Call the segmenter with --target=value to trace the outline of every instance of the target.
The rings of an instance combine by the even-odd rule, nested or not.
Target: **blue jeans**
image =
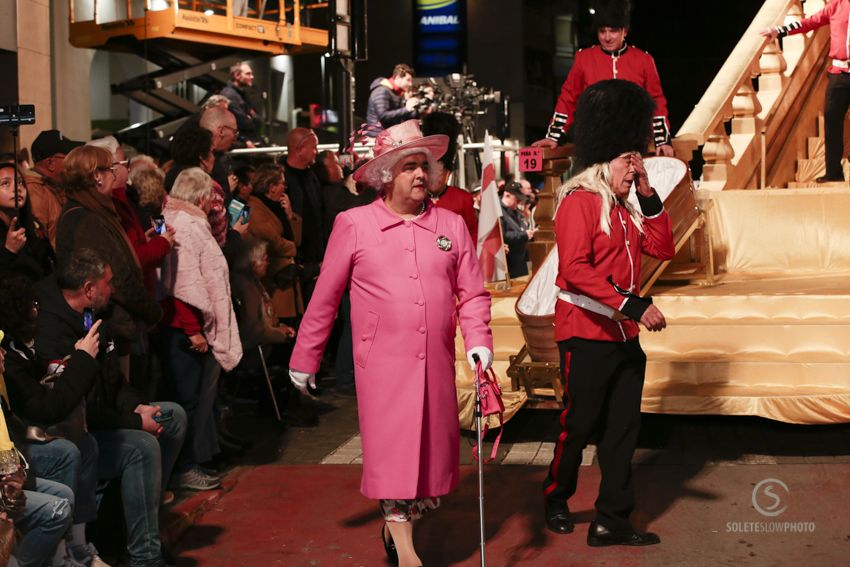
[[[102,481],[121,477],[121,495],[128,537],[129,566],[137,567],[162,565],[158,517],[164,475],[169,475],[182,445],[186,430],[186,414],[179,405],[169,402],[152,402],[151,405],[159,405],[162,411],[173,410],[173,418],[162,423],[163,431],[158,439],[146,431],[128,429],[100,430],[92,432],[99,446],[98,477]]]
[[[71,524],[75,496],[70,488],[62,484],[44,479],[36,478],[36,491],[25,491],[27,499],[25,509],[21,516],[15,518],[15,524],[24,535],[15,552],[15,556],[20,567],[49,567],[58,545]]]
[[[169,385],[169,390],[173,392],[174,398],[186,411],[188,419],[188,431],[185,444],[176,467],[177,472],[185,472],[194,464],[204,463],[212,459],[219,451],[215,406],[221,369],[211,353],[197,353],[189,350],[190,342],[183,329],[165,328],[160,333],[160,349]]]
[[[47,443],[32,443],[28,445],[29,462],[32,473],[41,478],[58,482],[72,489],[75,498],[74,517],[74,524],[84,524],[95,520],[97,515],[97,505],[96,501],[98,446],[93,436],[87,433],[75,443],[65,439],[57,439]]]

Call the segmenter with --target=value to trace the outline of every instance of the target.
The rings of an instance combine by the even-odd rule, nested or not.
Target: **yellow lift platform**
[[[312,25],[327,27],[330,18],[328,2],[315,0],[214,0],[198,1],[138,0],[70,0],[70,43],[77,47],[132,53],[156,65],[159,69],[111,86],[113,94],[123,95],[154,110],[159,116],[144,124],[135,124],[115,134],[122,141],[150,152],[151,144],[166,147],[170,137],[189,116],[200,110],[199,104],[182,96],[186,89],[178,88],[179,84],[191,84],[203,89],[208,96],[219,91],[228,81],[227,69],[238,61],[265,56],[326,51],[328,42],[328,31]]]
[[[299,0],[231,0],[223,1],[110,0],[69,0],[71,9],[70,34],[71,44],[77,47],[122,50],[125,39],[132,38],[140,42],[156,41],[188,43],[200,47],[206,45],[217,51],[223,48],[276,55],[301,51],[318,51],[326,49],[328,41],[327,30],[302,25],[303,20],[309,21],[313,11],[327,11],[328,2],[303,2]]]

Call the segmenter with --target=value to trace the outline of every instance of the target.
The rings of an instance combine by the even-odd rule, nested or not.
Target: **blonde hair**
[[[594,164],[571,178],[559,188],[558,192],[556,212],[565,197],[574,190],[581,189],[600,195],[601,199],[600,222],[600,230],[610,237],[611,227],[610,214],[613,206],[617,203],[618,199],[611,187],[611,172],[609,162],[599,164]],[[633,222],[641,233],[643,233],[643,216],[627,199],[623,199],[619,202],[627,211]]]
[[[147,168],[143,169],[136,169],[131,173],[132,187],[137,191],[138,197],[139,206],[152,205],[157,208],[161,208],[164,201],[165,194],[164,183],[165,174],[157,168]]]

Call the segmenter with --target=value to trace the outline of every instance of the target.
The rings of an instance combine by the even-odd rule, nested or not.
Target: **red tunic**
[[[830,33],[830,44],[829,57],[833,59],[847,62],[850,58],[850,36],[847,29],[850,25],[850,3],[846,0],[832,0],[821,10],[810,17],[798,22],[794,22],[785,26],[776,27],[781,36],[806,33],[825,25],[829,25]],[[832,74],[839,74],[843,72],[850,72],[850,68],[831,65],[828,72]]]
[[[161,236],[154,236],[148,240],[145,228],[141,226],[137,215],[126,194],[126,187],[122,186],[113,190],[112,197],[115,207],[118,213],[123,227],[138,257],[142,272],[145,287],[152,294],[155,290],[157,276],[156,271],[165,257],[171,250],[171,246],[168,240]]]
[[[653,133],[656,146],[670,143],[670,133],[667,104],[653,58],[643,50],[627,45],[613,53],[606,52],[598,45],[577,51],[574,63],[562,87],[546,137],[558,142],[573,121],[578,98],[586,88],[597,82],[616,78],[630,81],[644,88],[652,97],[656,104],[655,115],[653,119]]]
[[[617,310],[623,307],[625,300],[606,279],[610,276],[618,286],[635,294],[639,293],[640,283],[641,252],[663,260],[671,259],[675,253],[670,220],[665,210],[653,217],[644,217],[642,234],[631,219],[626,209],[618,203],[612,207],[610,215],[611,227],[610,236],[604,233],[600,225],[602,198],[599,194],[578,189],[566,196],[561,203],[556,214],[555,227],[559,264],[556,283],[560,289],[589,297]],[[639,330],[637,322],[629,319],[618,322],[559,299],[555,309],[555,339],[559,341],[575,337],[594,340],[623,341],[637,337]]]
[[[477,243],[478,225],[478,220],[474,206],[474,200],[471,194],[464,190],[453,186],[448,186],[442,195],[435,199],[432,196],[432,202],[438,207],[456,213],[462,217],[470,233],[473,243]]]

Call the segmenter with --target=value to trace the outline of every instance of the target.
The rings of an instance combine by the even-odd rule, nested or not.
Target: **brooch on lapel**
[[[447,237],[442,235],[437,237],[436,242],[438,248],[443,251],[450,251],[452,247],[452,241]]]

